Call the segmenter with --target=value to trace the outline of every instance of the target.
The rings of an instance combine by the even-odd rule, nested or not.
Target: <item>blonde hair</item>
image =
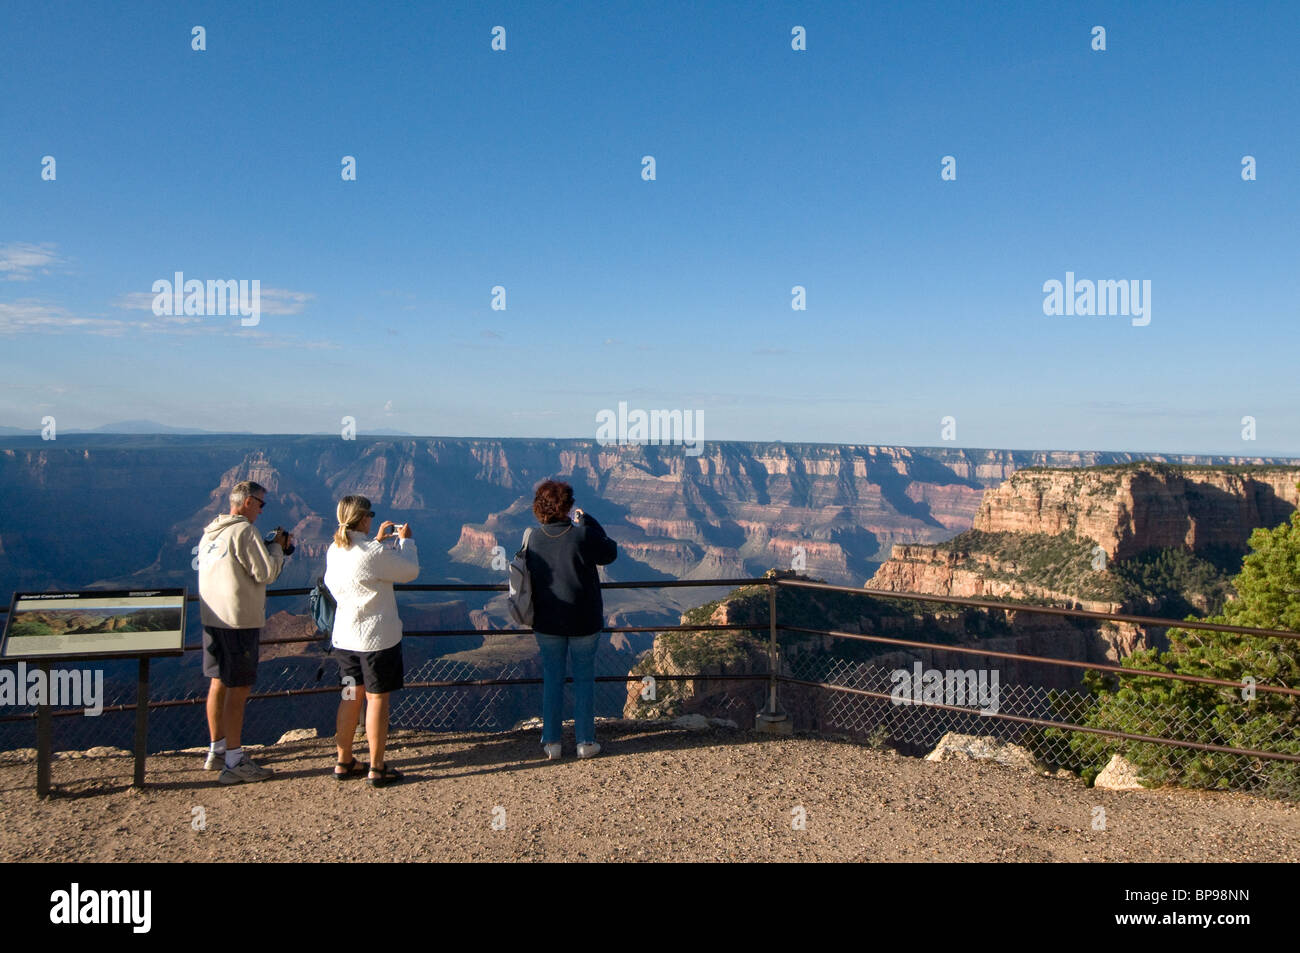
[[[371,513],[371,503],[366,497],[358,495],[349,495],[342,498],[337,505],[337,513],[338,526],[333,537],[334,543],[344,549],[350,548],[351,542],[347,534],[349,530],[356,530],[364,520]]]

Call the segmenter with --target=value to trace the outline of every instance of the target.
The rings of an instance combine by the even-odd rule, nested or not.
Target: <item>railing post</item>
[[[757,731],[774,734],[789,735],[793,733],[793,722],[780,708],[778,698],[778,682],[780,662],[779,648],[777,638],[777,589],[776,580],[782,572],[773,570],[768,572],[769,632],[768,654],[769,658],[769,694],[767,707],[757,713],[755,727]]]
[[[147,749],[149,702],[149,679],[150,659],[146,656],[139,659],[137,686],[136,714],[134,748],[134,766],[133,787],[143,788],[144,784]]]

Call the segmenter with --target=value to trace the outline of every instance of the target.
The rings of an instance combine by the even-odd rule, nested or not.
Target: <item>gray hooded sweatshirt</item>
[[[201,621],[204,626],[237,629],[261,629],[265,624],[265,586],[279,577],[285,558],[278,543],[266,544],[252,523],[244,516],[221,515],[207,526],[199,550],[199,586]]]

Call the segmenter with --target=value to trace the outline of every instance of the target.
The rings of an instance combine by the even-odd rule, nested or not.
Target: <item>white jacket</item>
[[[334,647],[357,652],[375,652],[397,645],[403,635],[393,587],[393,583],[410,583],[419,575],[418,554],[414,539],[399,539],[400,550],[355,531],[349,531],[351,546],[346,550],[333,543],[328,550],[324,582],[337,602],[332,638]]]

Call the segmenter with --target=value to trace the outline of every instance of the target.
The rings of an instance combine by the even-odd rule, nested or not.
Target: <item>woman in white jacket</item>
[[[328,552],[324,582],[337,603],[332,639],[344,688],[336,723],[337,764],[333,772],[337,781],[349,778],[362,771],[351,751],[363,699],[356,687],[363,683],[367,705],[366,730],[371,759],[367,782],[377,788],[401,780],[402,775],[385,763],[390,693],[403,687],[404,671],[401,649],[402,628],[392,584],[412,582],[418,575],[418,554],[409,526],[383,521],[375,538],[369,538],[374,513],[367,498],[357,495],[345,496],[337,505],[338,528]]]

